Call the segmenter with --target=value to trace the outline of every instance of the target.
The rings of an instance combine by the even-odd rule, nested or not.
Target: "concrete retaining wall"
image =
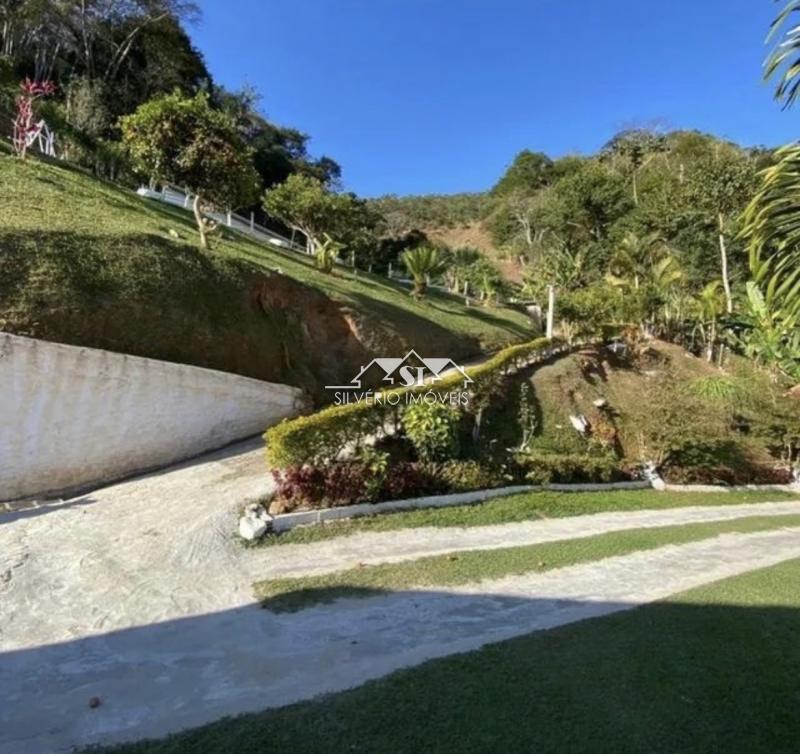
[[[0,333],[0,501],[83,487],[180,460],[262,431],[282,418],[298,413],[302,405],[301,390],[284,385],[264,382],[222,372],[87,348],[82,348]]]

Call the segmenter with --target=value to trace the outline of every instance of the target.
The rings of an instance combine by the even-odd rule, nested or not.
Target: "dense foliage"
[[[247,146],[229,115],[210,106],[207,95],[199,93],[192,98],[184,97],[176,92],[141,105],[136,112],[121,119],[122,136],[136,168],[153,181],[171,183],[194,193],[193,206],[202,248],[207,246],[207,234],[217,227],[203,214],[203,209],[230,210],[249,203],[256,194],[258,179],[252,164],[252,150]]]

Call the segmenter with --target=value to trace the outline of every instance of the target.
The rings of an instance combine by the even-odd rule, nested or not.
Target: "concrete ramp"
[[[178,461],[257,433],[285,417],[299,413],[304,403],[300,389],[208,369],[99,350],[54,343],[0,332],[0,501],[76,489]]]

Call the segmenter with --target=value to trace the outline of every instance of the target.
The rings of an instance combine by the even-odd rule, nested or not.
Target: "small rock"
[[[242,516],[239,521],[239,534],[246,540],[251,541],[261,537],[267,532],[267,523],[260,518],[248,516]]]
[[[88,706],[93,709],[94,709],[100,706],[102,702],[100,698],[96,696],[94,696],[89,699]]]
[[[168,233],[171,238],[176,239],[180,239],[180,235],[177,231],[173,229],[169,229]]]

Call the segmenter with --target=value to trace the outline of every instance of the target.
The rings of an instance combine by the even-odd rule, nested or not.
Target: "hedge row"
[[[370,437],[391,429],[392,424],[396,427],[404,406],[404,395],[411,393],[433,393],[443,395],[459,389],[464,382],[457,370],[436,383],[382,391],[380,404],[374,401],[331,406],[313,414],[286,420],[268,429],[264,435],[267,447],[267,463],[272,469],[307,464],[322,464],[335,460],[345,447],[357,445]],[[567,346],[560,342],[539,338],[529,342],[508,347],[481,364],[467,369],[467,374],[473,381],[468,387],[469,394],[480,398],[482,388],[497,378],[567,350]],[[399,399],[390,400],[395,394]]]

